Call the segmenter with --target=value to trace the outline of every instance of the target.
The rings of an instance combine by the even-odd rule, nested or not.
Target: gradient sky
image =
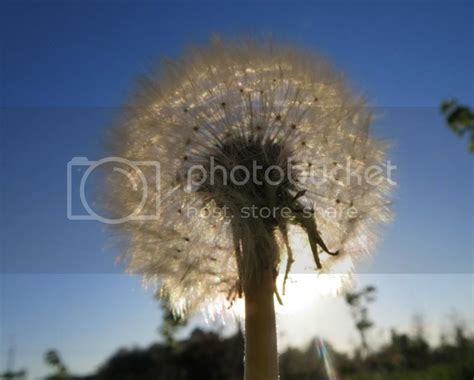
[[[150,293],[141,289],[139,279],[120,274],[123,269],[114,263],[115,250],[107,244],[107,236],[101,223],[66,219],[66,164],[74,155],[93,159],[104,157],[102,146],[104,134],[133,87],[135,78],[159,59],[178,56],[188,45],[205,42],[213,33],[228,37],[269,36],[322,53],[346,74],[357,93],[365,94],[380,116],[375,126],[376,134],[393,142],[391,158],[396,167],[395,222],[384,230],[384,237],[374,259],[359,265],[362,284],[374,283],[380,291],[372,312],[380,337],[393,325],[406,330],[414,313],[425,313],[434,336],[454,309],[466,317],[473,315],[473,237],[474,233],[473,158],[467,154],[467,142],[457,138],[446,127],[438,109],[441,100],[454,97],[471,106],[474,102],[473,79],[474,57],[474,10],[473,3],[420,1],[412,2],[277,2],[171,2],[163,3],[114,1],[52,2],[3,1],[0,7],[1,49],[1,208],[0,235],[1,262],[0,303],[1,355],[3,359],[12,339],[17,347],[17,366],[27,367],[34,379],[46,372],[41,357],[47,348],[58,348],[70,368],[79,373],[91,371],[119,346],[144,345],[157,339],[160,312]],[[308,307],[280,316],[281,344],[304,344],[310,336],[321,334],[342,349],[350,349],[358,342],[342,299],[322,299],[308,294]],[[192,324],[203,324],[199,317]]]

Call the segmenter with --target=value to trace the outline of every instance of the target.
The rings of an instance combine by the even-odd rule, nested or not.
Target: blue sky
[[[381,294],[373,315],[380,327],[399,326],[406,329],[414,312],[425,312],[436,326],[454,309],[467,316],[473,314],[473,158],[467,154],[467,142],[459,140],[446,128],[438,109],[440,101],[453,96],[470,105],[474,103],[472,73],[474,65],[473,3],[466,2],[360,2],[206,2],[47,2],[5,1],[1,6],[2,50],[0,100],[2,105],[1,128],[1,285],[0,318],[2,358],[12,334],[18,343],[18,365],[27,366],[34,377],[45,373],[41,354],[52,346],[62,351],[69,366],[80,373],[91,370],[120,345],[146,344],[154,340],[161,315],[150,294],[141,290],[138,279],[122,275],[102,224],[88,221],[69,221],[66,217],[66,164],[74,156],[101,159],[104,134],[133,87],[135,78],[163,57],[177,57],[188,45],[203,43],[214,33],[225,37],[266,36],[300,45],[326,56],[347,75],[355,90],[366,95],[380,115],[374,132],[393,142],[391,159],[396,166],[395,222],[386,229],[375,259],[360,265],[362,283],[376,283]],[[352,330],[340,300],[311,300],[329,305],[326,314],[344,323],[344,329],[333,329],[329,323],[318,333],[332,338],[339,347],[350,348]],[[281,324],[288,343],[303,343],[303,333],[283,320]],[[315,306],[313,317],[323,319]]]

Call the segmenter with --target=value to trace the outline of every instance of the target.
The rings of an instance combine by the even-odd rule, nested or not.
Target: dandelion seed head
[[[317,244],[338,255],[326,255],[320,249],[322,273],[346,275],[352,270],[352,259],[372,253],[376,239],[377,225],[390,220],[389,197],[392,184],[383,173],[374,173],[372,181],[346,181],[340,171],[350,162],[352,170],[362,171],[371,166],[381,166],[385,158],[386,144],[372,137],[369,128],[373,116],[362,99],[353,95],[340,75],[322,59],[307,52],[273,43],[241,42],[230,43],[214,40],[206,47],[192,50],[181,59],[165,63],[160,72],[143,79],[112,137],[112,154],[134,161],[158,161],[160,165],[159,190],[153,170],[146,171],[148,196],[142,211],[154,207],[153,199],[158,193],[161,201],[159,217],[154,220],[133,219],[113,227],[125,233],[128,243],[124,255],[130,273],[143,275],[146,283],[157,287],[159,297],[165,297],[178,314],[192,313],[200,309],[220,310],[216,305],[240,298],[239,286],[262,266],[270,265],[284,277],[284,263],[292,243],[295,263],[302,249],[292,242],[298,233],[302,234],[313,250]],[[107,207],[118,213],[129,209],[141,199],[141,192],[123,188],[110,177],[107,189]],[[258,186],[253,179],[243,184],[223,182],[237,166],[249,169],[255,163],[262,166]],[[242,208],[253,206],[257,209],[289,207],[289,216],[243,218]],[[280,167],[284,173],[282,182],[272,187],[261,173],[272,166]],[[211,160],[222,169],[211,179],[202,177],[211,170]],[[276,249],[260,252],[255,241],[266,241]],[[311,211],[310,217],[301,217],[303,211]]]

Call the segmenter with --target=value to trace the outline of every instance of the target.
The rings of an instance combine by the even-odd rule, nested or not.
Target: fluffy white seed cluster
[[[261,267],[270,265],[286,279],[294,259],[298,263],[299,248],[292,245],[292,231],[304,232],[314,257],[314,269],[330,272],[340,261],[367,254],[373,250],[377,224],[390,220],[389,195],[391,184],[384,167],[386,145],[370,136],[369,127],[372,117],[362,100],[352,95],[340,74],[335,73],[325,61],[306,52],[272,43],[242,42],[226,43],[215,39],[208,47],[193,50],[181,59],[166,63],[161,71],[146,78],[127,108],[122,121],[112,134],[113,155],[136,161],[157,161],[160,165],[159,187],[154,168],[143,165],[142,172],[146,179],[147,198],[139,214],[153,214],[158,194],[161,200],[158,219],[144,220],[137,217],[116,226],[127,238],[126,258],[129,272],[143,275],[146,281],[157,286],[159,297],[165,297],[177,313],[193,312],[242,295],[242,283]],[[107,207],[119,214],[127,215],[142,199],[139,176],[131,171],[136,180],[125,185],[110,177],[107,189]],[[261,165],[260,172],[244,185],[243,170],[232,174],[241,181],[238,185],[228,177],[236,166],[252,169],[251,164]],[[270,182],[264,171],[278,165],[285,173],[280,183]],[[210,159],[222,169],[211,173]],[[256,185],[255,179],[268,179],[263,185]]]

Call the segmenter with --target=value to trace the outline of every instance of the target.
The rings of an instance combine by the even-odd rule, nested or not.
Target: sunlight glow
[[[338,296],[353,285],[353,262],[349,255],[335,261],[331,262],[330,271],[321,271],[315,274],[315,265],[307,237],[302,230],[292,227],[290,237],[291,243],[294,248],[294,252],[296,261],[292,270],[288,277],[285,294],[283,294],[283,283],[286,264],[284,260],[280,265],[280,271],[277,280],[277,287],[284,305],[280,305],[275,296],[275,309],[278,314],[289,314],[309,308],[314,299],[314,295],[322,297],[331,297]],[[244,320],[245,310],[245,303],[243,299],[237,299],[228,310],[234,316],[240,320]],[[334,260],[329,255],[321,259],[327,261]],[[214,312],[217,308],[213,306]]]

